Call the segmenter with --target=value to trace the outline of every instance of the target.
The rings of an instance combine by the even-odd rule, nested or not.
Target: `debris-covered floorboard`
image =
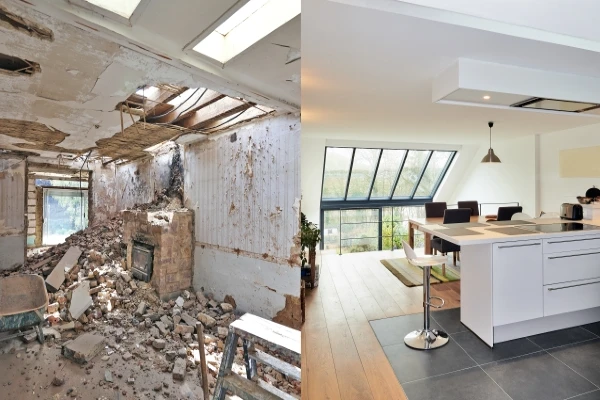
[[[63,281],[49,295],[48,312],[45,316],[47,340],[43,346],[36,344],[34,336],[29,335],[24,339],[30,343],[23,349],[15,351],[14,343],[0,345],[0,351],[9,352],[0,356],[0,377],[15,361],[23,370],[21,376],[15,375],[21,393],[29,393],[24,398],[41,398],[36,394],[48,390],[57,398],[89,398],[82,394],[91,389],[109,399],[115,398],[115,390],[123,399],[202,398],[198,367],[200,357],[195,325],[199,320],[204,326],[204,340],[209,371],[209,387],[213,390],[228,327],[236,318],[235,293],[221,302],[202,292],[184,291],[179,298],[162,302],[150,284],[135,280],[126,268],[125,247],[122,241],[123,221],[118,217],[90,227],[67,238],[65,243],[30,257],[20,270],[3,273],[9,275],[28,273],[50,276],[57,266],[69,264]],[[269,367],[258,367],[258,375],[267,382],[289,393],[300,395],[300,383],[286,377]],[[236,373],[245,374],[241,343],[238,343],[234,367]],[[53,367],[44,370],[28,360],[33,357],[49,364],[55,358]],[[68,372],[74,368],[85,371],[84,378],[76,377],[81,374]],[[168,204],[163,198],[158,203]],[[72,257],[80,251],[74,262]],[[11,357],[27,357],[16,360]]]

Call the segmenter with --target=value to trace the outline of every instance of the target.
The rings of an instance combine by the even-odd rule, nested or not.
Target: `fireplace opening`
[[[152,276],[153,262],[154,247],[145,243],[133,241],[132,252],[132,273],[134,277],[145,282],[149,282]]]

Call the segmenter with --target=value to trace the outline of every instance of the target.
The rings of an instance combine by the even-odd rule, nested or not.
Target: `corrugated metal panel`
[[[25,204],[26,188],[25,177],[26,161],[22,159],[0,158],[0,236],[9,235],[17,235],[25,232]]]
[[[185,149],[185,186],[186,206],[196,211],[196,241],[213,245],[281,258],[289,258],[294,236],[299,232],[300,169],[300,119],[292,116],[280,116],[258,121],[235,130],[217,139],[192,145]],[[231,137],[234,132],[237,136],[234,142]]]

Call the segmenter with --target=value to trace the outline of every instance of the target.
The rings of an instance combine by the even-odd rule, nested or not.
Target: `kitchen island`
[[[424,232],[439,237],[461,246],[461,322],[489,345],[527,336],[600,321],[600,221],[567,221],[555,219],[533,219],[521,221],[503,222],[499,225],[477,222],[455,225],[423,224],[423,220],[412,220]]]

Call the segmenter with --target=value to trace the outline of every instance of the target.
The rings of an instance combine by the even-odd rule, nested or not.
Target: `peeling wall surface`
[[[0,270],[13,269],[23,263],[25,258],[26,234],[25,212],[26,192],[26,160],[19,158],[4,157],[0,159]]]
[[[170,167],[173,157],[175,144],[169,146],[165,146],[157,153],[153,157],[138,161],[132,162],[117,166],[116,184],[117,190],[117,209],[121,210],[135,206],[137,204],[145,204],[153,201],[155,197],[155,193],[160,191],[169,187],[170,179]]]
[[[118,190],[116,186],[116,168],[114,164],[103,166],[101,162],[97,161],[89,164],[92,176],[90,191],[92,198],[92,204],[90,212],[90,222],[95,223],[109,219],[117,213],[117,196]]]
[[[220,298],[228,294],[234,296],[239,309],[274,319],[286,306],[286,295],[300,298],[300,268],[298,247],[300,192],[300,121],[298,117],[284,115],[257,121],[227,132],[212,140],[188,146],[185,150],[185,205],[196,212],[196,241],[194,283],[195,290],[202,288]],[[298,327],[300,319],[299,300],[297,310],[285,310],[286,317],[279,322]]]

